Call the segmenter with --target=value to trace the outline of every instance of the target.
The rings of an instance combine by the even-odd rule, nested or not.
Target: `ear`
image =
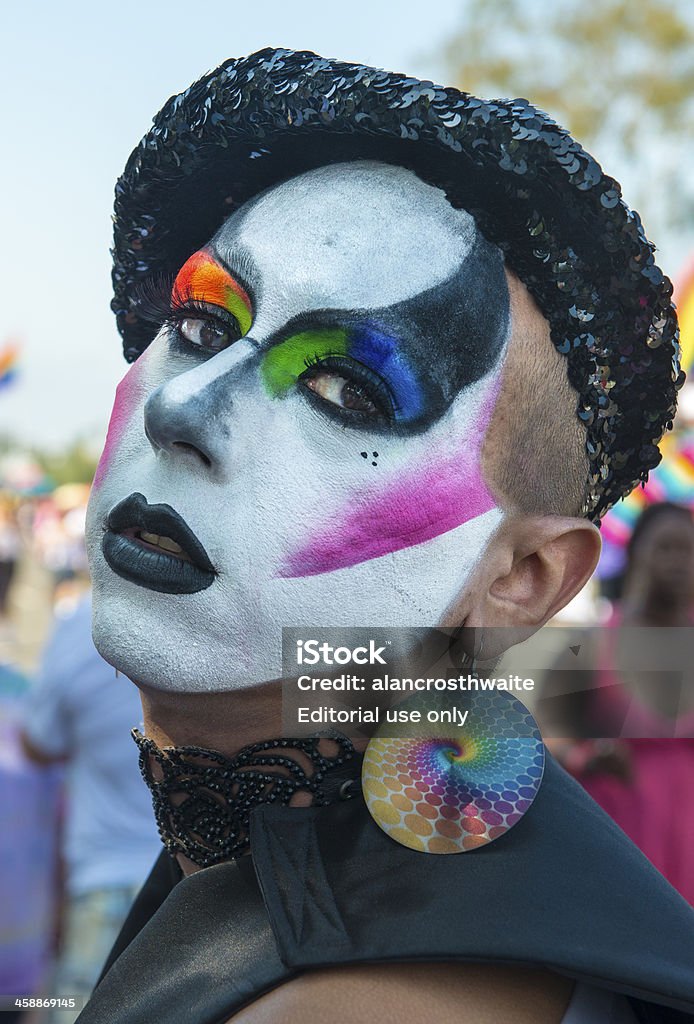
[[[500,527],[482,558],[476,573],[455,607],[449,609],[445,624],[461,624],[481,630],[484,637],[482,656],[485,660],[497,657],[511,645],[521,642],[535,632],[567,604],[580,591],[595,569],[601,549],[600,533],[596,527],[584,519],[558,516],[517,517],[511,516]],[[497,630],[488,627],[504,627]]]

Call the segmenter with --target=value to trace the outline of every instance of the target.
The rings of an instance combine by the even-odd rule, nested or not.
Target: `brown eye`
[[[336,372],[323,371],[305,379],[303,384],[326,401],[345,409],[361,412],[368,415],[381,416],[382,411],[368,394],[367,388],[358,382],[349,379]]]
[[[221,322],[211,319],[190,317],[181,320],[178,327],[181,337],[188,343],[206,351],[215,353],[224,350],[240,337],[240,330],[236,332]]]

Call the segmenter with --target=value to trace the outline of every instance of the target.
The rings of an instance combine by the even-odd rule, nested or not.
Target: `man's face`
[[[136,680],[157,688],[192,692],[238,688],[280,676],[282,626],[425,626],[437,624],[461,593],[502,516],[481,474],[480,449],[498,392],[503,356],[510,334],[509,297],[501,254],[479,234],[469,213],[453,210],[443,194],[403,168],[362,162],[319,168],[275,187],[230,217],[209,244],[182,267],[174,287],[173,317],[120,383],[90,506],[88,542],[94,584],[95,640],[103,655]]]

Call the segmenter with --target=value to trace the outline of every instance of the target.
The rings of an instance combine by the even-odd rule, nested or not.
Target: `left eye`
[[[388,388],[383,380],[366,366],[341,356],[325,356],[312,361],[307,359],[307,369],[299,378],[300,383],[329,405],[343,411],[341,415],[349,415],[372,421],[392,421],[395,415],[393,402]]]
[[[185,317],[178,322],[177,329],[180,336],[189,344],[209,352],[215,353],[224,350],[240,338],[240,330],[235,330],[231,327],[213,318]]]

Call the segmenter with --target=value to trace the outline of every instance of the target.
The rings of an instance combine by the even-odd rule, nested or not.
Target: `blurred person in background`
[[[47,995],[88,997],[109,950],[127,912],[160,849],[148,793],[138,770],[137,752],[129,736],[129,730],[141,720],[141,708],[136,689],[126,680],[116,680],[113,668],[100,657],[92,644],[90,598],[83,599],[72,614],[60,621],[45,652],[40,672],[25,709],[23,742],[26,754],[38,764],[66,763],[66,811],[64,827],[65,894],[61,941],[55,975]],[[50,1020],[65,1024],[76,1018],[80,1006],[74,1011],[56,1010]]]
[[[36,996],[41,992],[51,960],[56,924],[56,889],[58,866],[57,848],[59,796],[62,771],[58,765],[43,771],[26,759],[20,740],[22,712],[29,690],[29,680],[8,664],[0,664],[0,996]],[[5,1024],[25,1018],[20,1010],[8,1010],[0,1014],[0,1020]]]
[[[39,504],[33,522],[33,543],[40,562],[51,575],[54,583],[54,603],[58,611],[64,606],[66,612],[80,598],[88,584],[88,574],[84,541],[84,528],[89,489],[87,485],[75,483],[61,485]]]
[[[649,505],[638,519],[628,545],[626,564],[620,588],[621,594],[605,627],[590,639],[593,670],[585,678],[572,712],[582,739],[550,741],[548,745],[568,769],[690,903],[694,904],[694,727],[694,690],[691,679],[667,670],[636,671],[624,664],[627,650],[639,641],[634,627],[694,627],[694,523],[690,509],[668,502]],[[552,672],[552,686],[561,680],[563,663]],[[658,636],[645,633],[645,644],[658,643]],[[564,677],[575,690],[576,673]],[[594,738],[602,727],[610,738]],[[663,643],[670,643],[671,634],[662,634]]]
[[[13,507],[9,499],[0,497],[0,624],[4,620],[7,614],[7,604],[10,587],[13,579],[21,548],[20,535]]]

